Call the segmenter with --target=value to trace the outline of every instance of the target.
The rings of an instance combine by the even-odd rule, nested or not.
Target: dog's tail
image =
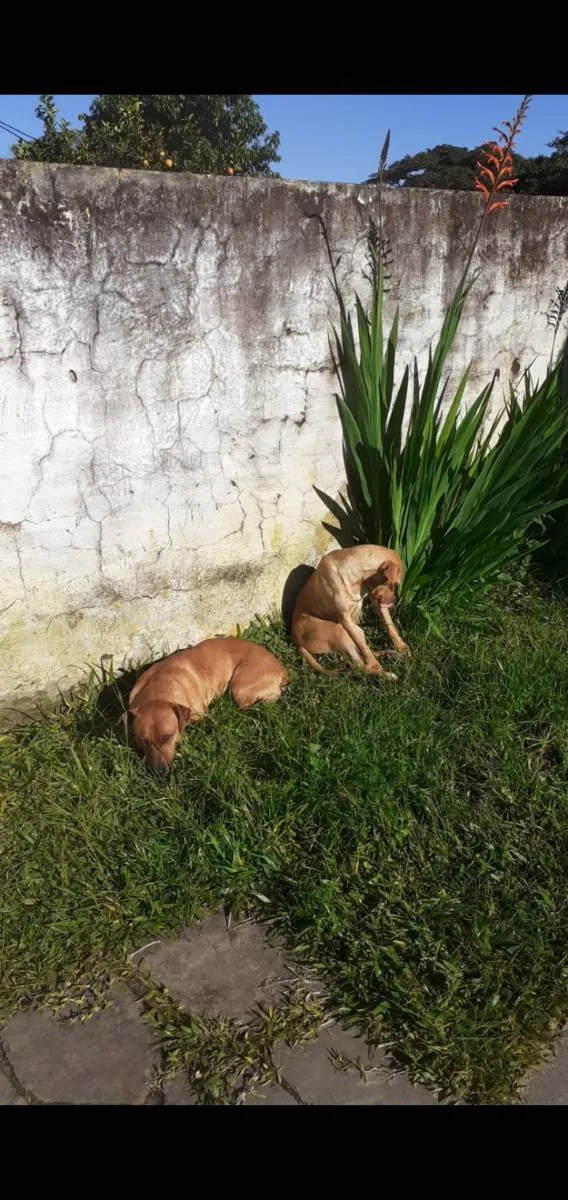
[[[334,676],[340,673],[336,670],[332,670],[322,667],[312,654],[304,647],[298,647],[301,655],[311,668],[317,672],[329,676]]]

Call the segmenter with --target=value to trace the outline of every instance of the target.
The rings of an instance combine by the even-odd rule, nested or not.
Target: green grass
[[[161,1063],[154,1080],[154,1091],[162,1092],[165,1080],[183,1072],[187,1075],[192,1093],[198,1104],[235,1105],[255,1085],[280,1082],[280,1073],[272,1058],[277,1042],[295,1045],[311,1043],[327,1017],[322,998],[306,989],[306,981],[290,986],[277,1009],[258,1010],[246,1026],[238,1025],[233,1021],[214,1018],[202,1019],[187,1013],[173,1002],[166,990],[154,987],[142,973],[130,971],[128,985],[142,1001],[160,1051]]]
[[[335,1008],[349,1020],[365,1019],[381,1041],[393,1038],[414,1079],[435,1084],[471,1101],[509,1100],[524,1069],[538,1058],[557,1021],[568,1014],[568,612],[566,602],[518,587],[480,601],[461,613],[437,610],[428,626],[417,612],[403,619],[403,631],[414,651],[396,686],[353,676],[347,668],[337,679],[318,678],[301,665],[278,624],[255,624],[245,634],[274,650],[291,667],[291,687],[280,703],[239,714],[227,697],[214,706],[208,718],[184,738],[173,774],[165,784],[150,775],[106,715],[100,717],[100,685],[93,679],[67,710],[0,738],[0,1011],[6,1016],[16,1004],[65,994],[79,977],[93,978],[124,965],[125,953],[194,921],[204,909],[225,904],[275,921],[281,933],[325,974]]]

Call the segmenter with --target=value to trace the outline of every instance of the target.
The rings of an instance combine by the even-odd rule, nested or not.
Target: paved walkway
[[[166,1079],[154,1029],[144,1017],[143,1005],[125,981],[117,980],[110,986],[107,1005],[88,1018],[58,1021],[47,1013],[21,1012],[8,1021],[0,1037],[0,1105],[53,1104],[193,1105],[197,1102],[184,1072]],[[190,1013],[205,1018],[222,1017],[253,1028],[259,1007],[283,1008],[298,977],[296,965],[268,944],[263,927],[247,922],[228,931],[222,914],[214,915],[176,939],[153,943],[133,955],[133,962],[150,982],[168,990],[172,1000]],[[435,1094],[423,1087],[412,1085],[404,1071],[394,1071],[385,1057],[371,1053],[363,1038],[333,1022],[325,1022],[316,1039],[303,1046],[276,1042],[270,1053],[280,1081],[257,1086],[236,1084],[233,1101],[246,1106],[321,1105],[433,1106],[439,1103]],[[521,1091],[524,1102],[538,1106],[568,1103],[568,1040],[566,1036],[558,1041],[557,1053],[546,1066],[533,1073]],[[315,981],[304,980],[306,993],[314,992]]]

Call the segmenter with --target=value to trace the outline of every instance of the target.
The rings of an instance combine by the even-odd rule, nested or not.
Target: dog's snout
[[[156,763],[153,768],[155,773],[160,777],[164,777],[168,774],[169,768],[165,762],[161,761]]]

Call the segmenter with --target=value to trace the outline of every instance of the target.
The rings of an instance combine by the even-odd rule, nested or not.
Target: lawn
[[[0,1010],[5,1018],[16,1004],[55,995],[78,976],[122,967],[127,951],[192,922],[206,908],[223,904],[274,920],[284,936],[326,975],[335,1008],[351,1020],[364,1019],[381,1040],[393,1039],[413,1078],[440,1086],[471,1102],[510,1100],[525,1068],[536,1060],[559,1020],[568,1014],[568,612],[566,601],[518,584],[459,611],[437,609],[427,623],[417,611],[402,617],[403,634],[413,648],[413,659],[401,664],[399,685],[354,676],[346,667],[336,679],[317,677],[299,663],[278,622],[252,625],[245,635],[270,647],[291,669],[291,687],[279,704],[238,714],[227,697],[185,738],[171,778],[164,783],[151,776],[123,739],[122,730],[100,713],[100,685],[94,678],[65,710],[0,738]],[[369,638],[378,645],[379,630],[370,624]]]

